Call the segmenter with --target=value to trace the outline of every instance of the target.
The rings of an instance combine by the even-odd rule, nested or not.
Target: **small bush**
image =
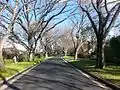
[[[105,46],[104,51],[105,58],[106,62],[110,63],[114,63],[115,59],[114,61],[114,56],[112,50],[110,46]]]
[[[119,65],[120,63],[120,54],[119,56],[120,52],[120,36],[116,36],[118,37],[112,37],[110,40],[110,45],[111,51],[110,49],[111,54],[109,54],[109,58],[110,56],[114,61],[115,64]]]

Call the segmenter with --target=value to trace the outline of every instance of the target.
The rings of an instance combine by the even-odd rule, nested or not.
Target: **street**
[[[100,83],[98,84],[94,82],[94,79],[90,80],[92,79],[87,77],[86,76],[77,70],[76,69],[76,68],[70,66],[69,64],[65,63],[63,59],[59,58],[51,58],[43,62],[33,69],[31,70],[16,81],[7,88],[4,90],[109,90],[108,88],[100,84]]]

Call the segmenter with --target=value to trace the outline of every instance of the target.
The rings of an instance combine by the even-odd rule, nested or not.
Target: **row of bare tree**
[[[3,67],[2,55],[2,51],[4,44],[8,38],[16,43],[18,43],[25,47],[25,48],[27,51],[28,57],[28,61],[29,61],[33,60],[33,56],[34,56],[37,45],[42,36],[47,32],[53,28],[60,23],[66,20],[68,16],[62,18],[62,19],[55,21],[60,15],[65,13],[69,11],[68,9],[66,10],[67,5],[68,5],[67,1],[59,0],[11,0],[13,1],[5,0],[7,1],[1,0],[0,3],[1,8],[0,15],[0,19],[1,19],[0,23],[0,27],[2,28],[0,32],[2,35],[2,37],[0,39],[0,67]],[[55,23],[52,22],[56,21],[55,22]]]
[[[78,11],[73,14],[72,18],[70,18],[70,22],[71,20],[73,24],[73,32],[72,30],[73,34],[75,29],[76,31],[76,38],[77,40],[75,44],[74,37],[74,35],[72,38],[75,50],[75,57],[77,60],[77,54],[79,50],[79,49],[86,41],[90,41],[92,48],[90,48],[90,50],[94,49],[94,46],[96,46],[97,56],[96,68],[100,68],[102,69],[105,65],[104,52],[104,48],[106,41],[107,37],[109,33],[112,29],[116,29],[115,26],[118,26],[120,21],[119,22],[120,10],[120,0],[87,0],[76,0],[72,2],[78,3],[75,5],[78,5]],[[66,45],[71,45],[69,44],[71,43],[67,44],[68,40],[63,39],[67,42]],[[117,31],[112,31],[115,32]],[[71,35],[72,37],[72,32]],[[66,35],[68,36],[67,33]],[[91,41],[90,39],[91,36]]]
[[[115,22],[119,15],[120,11],[120,1],[118,0],[114,1],[116,0],[109,0],[111,1],[105,0],[91,0],[89,5],[88,2],[82,2],[82,0],[79,0],[78,3],[79,3],[79,7],[80,7],[82,11],[86,13],[87,17],[89,20],[96,36],[97,42],[97,59],[96,66],[97,68],[101,68],[101,69],[105,66],[104,53],[104,47],[106,40],[106,38],[111,29],[115,23]]]

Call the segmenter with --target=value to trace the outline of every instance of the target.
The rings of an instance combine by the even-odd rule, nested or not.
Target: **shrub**
[[[112,53],[116,64],[120,64],[120,54],[119,56],[120,52],[120,36],[116,36],[118,37],[112,37],[110,40],[110,46],[112,50],[113,53]]]
[[[105,61],[110,63],[114,63],[114,56],[112,50],[110,46],[105,46],[104,49]]]

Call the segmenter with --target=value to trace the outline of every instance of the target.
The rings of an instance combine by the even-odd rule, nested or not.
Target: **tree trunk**
[[[79,59],[78,58],[78,52],[76,50],[75,55],[75,60]]]
[[[102,40],[97,40],[97,55],[96,68],[104,69],[102,68],[105,66],[104,53],[104,42],[103,41],[105,40],[100,39]]]
[[[78,53],[81,46],[80,44],[76,49],[75,54],[75,60],[79,59],[78,58]]]
[[[78,58],[78,53],[80,48],[83,44],[85,42],[81,42],[81,44],[79,45],[77,45],[75,53],[75,60],[79,59]]]
[[[28,61],[34,61],[34,53],[33,52],[29,52],[28,57]]]
[[[3,39],[0,39],[0,69],[4,68],[3,56],[2,55],[4,42],[3,43]]]
[[[75,46],[74,49],[74,54],[73,52],[74,60],[75,60],[76,48]]]
[[[45,55],[45,57],[48,58],[48,52],[46,50]]]
[[[0,55],[0,69],[3,69],[4,67],[4,63],[2,57]]]
[[[13,59],[13,63],[17,63],[17,56],[14,56]]]
[[[67,49],[65,49],[64,54],[65,52],[65,56],[67,56]]]

